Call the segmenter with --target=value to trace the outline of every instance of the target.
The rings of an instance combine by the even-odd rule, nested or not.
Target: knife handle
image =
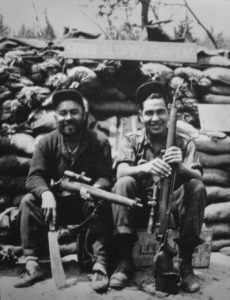
[[[56,226],[54,222],[53,221],[52,219],[49,223],[49,231],[56,231]]]

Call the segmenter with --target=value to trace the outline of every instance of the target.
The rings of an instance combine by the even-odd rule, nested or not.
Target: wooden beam
[[[185,43],[163,42],[137,41],[129,41],[107,40],[92,40],[66,39],[63,43],[64,49],[64,58],[76,58],[81,59],[85,58],[90,59],[105,59],[126,60],[149,61],[173,62],[178,63],[197,63],[197,45],[193,43]]]

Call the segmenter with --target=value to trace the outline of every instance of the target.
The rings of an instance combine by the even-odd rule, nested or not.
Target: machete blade
[[[57,231],[50,230],[48,233],[49,249],[50,253],[51,269],[53,278],[58,289],[60,289],[66,286],[66,280],[64,271],[60,254],[59,246],[58,241],[58,235]]]

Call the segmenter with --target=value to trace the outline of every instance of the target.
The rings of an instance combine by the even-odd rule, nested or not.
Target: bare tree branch
[[[150,3],[151,0],[140,0],[140,2],[142,5],[141,20],[142,18],[142,27],[145,27],[148,23],[148,11]]]
[[[184,2],[185,6],[192,15],[196,20],[198,23],[205,31],[212,42],[215,48],[218,49],[218,46],[213,36],[209,30],[204,26],[195,14],[190,7],[187,2],[187,0],[184,0]]]
[[[170,19],[166,20],[161,20],[154,22],[150,22],[152,23],[147,26],[154,26],[162,24],[166,24],[172,22],[172,20]]]
[[[184,6],[184,4],[178,3],[173,3],[169,2],[171,3],[166,3],[159,1],[157,2],[155,2],[155,4],[167,6]]]

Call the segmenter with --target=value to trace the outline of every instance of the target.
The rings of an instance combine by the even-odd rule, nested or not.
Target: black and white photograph
[[[230,300],[230,286],[230,35],[230,0],[0,0],[0,300],[144,300],[157,299],[180,300]]]

